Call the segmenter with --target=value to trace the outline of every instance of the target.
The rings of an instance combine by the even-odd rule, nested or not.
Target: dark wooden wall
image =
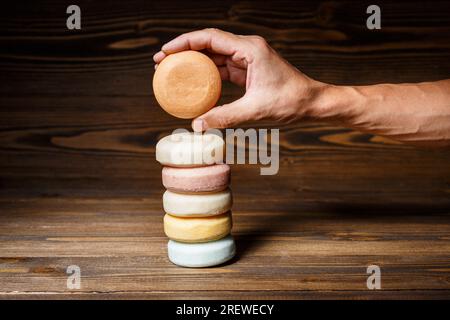
[[[380,138],[325,124],[303,123],[281,126],[281,169],[277,176],[261,176],[255,166],[233,166],[233,187],[235,198],[235,234],[242,251],[237,261],[224,269],[193,271],[172,267],[165,257],[162,218],[160,167],[154,159],[154,148],[158,139],[176,128],[189,126],[189,122],[170,117],[158,107],[152,93],[153,55],[163,43],[183,32],[206,27],[215,27],[241,34],[258,34],[265,37],[280,54],[311,77],[334,84],[362,84],[437,80],[450,77],[450,6],[448,1],[377,1],[382,9],[382,30],[369,31],[365,26],[367,3],[359,1],[130,1],[76,1],[82,10],[82,31],[70,31],[65,28],[67,1],[13,1],[0,10],[0,296],[9,297],[18,292],[24,295],[47,291],[65,294],[65,266],[71,263],[83,265],[88,276],[80,296],[101,293],[140,297],[157,297],[153,292],[162,292],[161,297],[236,297],[233,289],[248,297],[450,297],[450,151],[417,149]],[[365,288],[365,267],[371,262],[378,262],[388,272],[384,283],[385,291],[376,295]],[[243,92],[226,84],[222,100],[231,101]],[[226,285],[228,269],[238,281]],[[279,261],[271,269],[266,261]]]

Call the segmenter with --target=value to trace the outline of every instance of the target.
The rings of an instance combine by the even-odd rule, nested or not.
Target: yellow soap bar
[[[232,226],[232,219],[231,212],[227,212],[219,215],[205,217],[185,218],[177,217],[167,214],[164,217],[164,229],[165,233],[170,239],[181,242],[195,243],[212,241],[220,239],[224,237],[230,233]]]

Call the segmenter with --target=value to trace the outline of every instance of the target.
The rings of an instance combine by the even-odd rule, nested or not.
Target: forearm
[[[443,81],[419,83],[415,84],[383,84],[367,86],[339,86],[325,85],[319,86],[308,115],[316,119],[321,119],[341,124],[361,131],[385,136],[403,142],[435,146],[450,146],[450,80]]]

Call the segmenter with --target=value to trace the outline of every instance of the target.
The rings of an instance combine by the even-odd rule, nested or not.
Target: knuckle
[[[225,109],[219,110],[218,108],[218,111],[223,111],[216,116],[216,120],[219,128],[226,128],[232,125],[232,120],[233,116],[230,112],[229,110]],[[229,108],[229,104],[226,104],[219,108]]]
[[[225,128],[229,126],[230,124],[229,120],[227,118],[223,117],[219,117],[217,120],[218,129],[219,128]]]
[[[211,33],[217,33],[221,31],[222,30],[220,30],[217,28],[211,27],[207,27],[209,28],[205,28],[204,31]]]
[[[266,54],[269,52],[270,48],[269,44],[267,42],[263,37],[259,36],[249,36],[249,40],[250,46],[254,48],[255,51],[261,53]]]
[[[268,43],[267,42],[263,37],[256,35],[255,36],[251,36],[251,39],[253,43],[257,46],[262,47],[268,47]]]

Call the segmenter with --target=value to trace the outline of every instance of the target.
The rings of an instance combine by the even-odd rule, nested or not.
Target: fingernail
[[[195,119],[192,124],[192,127],[195,132],[202,132],[204,127],[204,121],[201,119]]]
[[[165,56],[164,52],[160,51],[158,52],[153,56],[153,60],[157,63],[159,63]]]

